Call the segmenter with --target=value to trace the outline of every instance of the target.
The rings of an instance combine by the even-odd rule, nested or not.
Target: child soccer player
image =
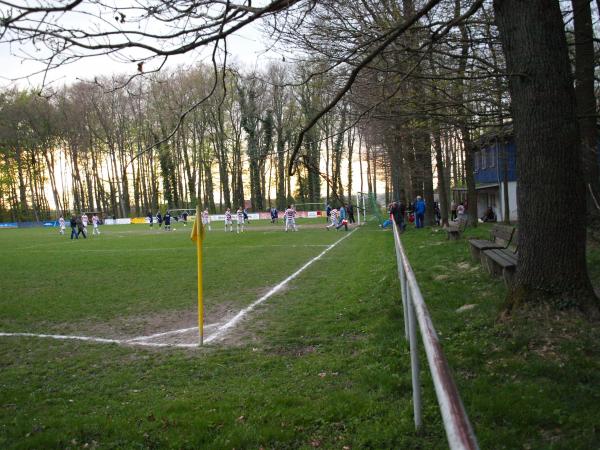
[[[169,211],[167,211],[164,217],[165,232],[166,231],[171,231],[171,216]]]
[[[162,216],[159,210],[156,215],[158,226],[160,229],[162,226]]]
[[[60,235],[64,235],[65,233],[65,220],[62,215],[59,219],[58,221],[60,229],[59,233]]]
[[[339,212],[336,207],[330,211],[330,224],[326,226],[327,230],[332,227],[337,227],[337,224]]]
[[[229,227],[229,231],[233,232],[232,221],[232,215],[230,209],[231,208],[227,208],[225,214],[225,230],[227,233],[228,229],[228,225]]]
[[[187,220],[188,216],[187,212],[183,212],[182,217],[184,227],[185,226],[187,226]]]
[[[285,211],[284,213],[285,221],[285,231],[287,232],[289,228],[293,229],[293,231],[297,231],[297,226],[296,228],[295,220],[296,212],[292,205],[288,205],[288,207]]]
[[[100,235],[100,232],[98,227],[99,223],[99,218],[96,213],[92,216],[93,230],[93,235]]]
[[[149,211],[147,214],[147,216],[149,220],[150,228],[154,227],[153,226],[153,217],[151,212]]]
[[[83,230],[86,237],[87,235],[87,228],[89,221],[89,217],[84,213],[81,217],[82,222],[83,226]]]
[[[244,231],[244,225],[245,221],[244,216],[244,212],[240,206],[237,211],[237,231],[238,235],[239,233]]]
[[[208,209],[206,209],[202,212],[201,217],[202,215],[202,223],[205,228],[207,227],[208,231],[210,231],[211,230],[209,213]]]

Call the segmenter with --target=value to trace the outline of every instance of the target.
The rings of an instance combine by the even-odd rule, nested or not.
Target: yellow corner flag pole
[[[198,324],[200,340],[200,345],[203,345],[204,328],[204,318],[203,295],[202,272],[202,246],[204,235],[204,231],[201,219],[200,206],[198,205],[196,209],[196,216],[191,235],[191,239],[196,243],[197,255],[197,269],[198,273],[197,277],[198,283]]]

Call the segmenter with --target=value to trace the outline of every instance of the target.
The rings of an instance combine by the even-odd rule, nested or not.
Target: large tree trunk
[[[594,87],[594,71],[595,67],[594,54],[594,36],[590,4],[589,0],[572,0],[574,23],[576,53],[575,58],[575,72],[576,86],[575,91],[578,117],[582,143],[584,178],[588,188],[586,194],[588,211],[590,215],[588,223],[600,228],[600,212],[596,208],[591,194],[600,195],[600,178],[598,160],[598,135],[597,131],[596,102]]]
[[[589,317],[600,317],[600,303],[594,295],[588,275],[586,261],[585,188],[581,163],[581,144],[575,108],[575,97],[562,18],[558,2],[547,0],[494,0],[497,24],[506,56],[513,115],[517,155],[519,226],[520,231],[518,265],[514,288],[509,297],[508,309],[517,309],[526,305],[548,303],[558,308],[573,306],[587,312]]]

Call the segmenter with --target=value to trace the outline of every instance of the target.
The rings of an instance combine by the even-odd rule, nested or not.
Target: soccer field
[[[50,229],[6,230],[0,236],[3,251],[1,263],[6,269],[2,274],[2,285],[7,295],[0,305],[0,327],[2,332],[19,332],[61,336],[68,335],[113,340],[131,345],[196,345],[198,341],[196,250],[189,237],[191,227],[178,224],[172,233],[142,225],[102,226],[102,235],[72,240]],[[287,288],[290,276],[295,277],[306,264],[311,264],[352,232],[328,232],[314,220],[306,220],[303,231],[283,233],[281,227],[259,222],[249,225],[244,233],[225,233],[220,223],[214,223],[212,231],[206,233],[204,245],[204,270],[205,338],[207,342],[225,340],[236,335],[234,327],[257,306],[274,294]]]
[[[141,225],[102,227],[102,236],[73,241],[48,229],[3,230],[0,234],[2,298],[0,312],[0,343],[1,370],[0,448],[303,448],[384,447],[401,443],[404,430],[413,436],[407,361],[401,341],[401,317],[391,235],[368,225],[353,232],[326,231],[322,221],[299,221],[300,232],[288,233],[268,224],[252,223],[245,234],[224,233],[218,223],[204,241],[204,293],[206,316],[205,339],[227,324],[224,331],[202,348],[198,348],[195,247],[189,238],[190,226],[169,233]],[[12,333],[89,337],[92,341],[16,335]],[[246,308],[246,315],[232,325],[232,319]]]

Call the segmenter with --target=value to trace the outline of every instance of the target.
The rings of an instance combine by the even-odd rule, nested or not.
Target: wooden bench
[[[481,257],[482,266],[486,267],[489,273],[494,276],[502,275],[507,287],[511,287],[514,277],[518,261],[518,231],[515,229],[512,239],[512,243],[514,246],[514,251],[510,248],[492,249],[483,250]]]
[[[504,249],[508,248],[513,238],[515,228],[501,225],[494,225],[490,233],[490,240],[470,239],[469,241],[471,254],[474,260],[479,261],[481,258],[481,253],[483,250],[494,249]]]
[[[455,225],[451,225],[446,228],[448,241],[449,240],[457,240],[460,238],[466,227],[466,220],[459,220],[457,224]]]

